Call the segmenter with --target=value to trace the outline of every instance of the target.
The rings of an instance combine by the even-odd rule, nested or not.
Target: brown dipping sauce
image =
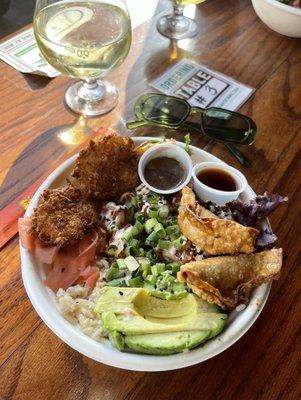
[[[199,181],[210,188],[222,191],[236,191],[238,188],[235,179],[229,173],[218,168],[207,168],[197,173],[197,177]]]
[[[168,190],[176,187],[180,185],[183,181],[185,177],[185,172],[183,167],[180,162],[173,158],[162,156],[163,157],[152,158],[146,165],[144,171],[144,176],[146,180],[149,184],[155,188],[162,190]]]

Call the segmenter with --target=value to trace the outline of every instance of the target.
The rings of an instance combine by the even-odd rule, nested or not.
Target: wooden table
[[[197,8],[195,17],[200,27],[200,35],[193,40],[179,42],[178,46],[156,33],[155,18],[134,30],[133,44],[126,62],[108,77],[117,84],[121,93],[118,108],[103,118],[87,119],[74,115],[63,106],[63,98],[68,79],[62,76],[52,80],[22,75],[4,63],[0,62],[0,116],[1,120],[0,167],[0,209],[8,204],[52,165],[54,161],[74,147],[58,140],[57,131],[71,132],[75,141],[100,126],[111,127],[126,135],[125,120],[132,118],[133,103],[138,96],[149,89],[149,82],[178,60],[187,57],[203,63],[257,89],[255,94],[241,110],[256,120],[259,130],[255,146],[244,151],[254,160],[249,168],[242,168],[254,190],[259,193],[267,190],[288,195],[291,200],[271,216],[271,222],[287,257],[280,280],[274,283],[266,306],[256,323],[237,343],[220,355],[204,363],[178,371],[161,373],[130,372],[105,366],[80,355],[57,338],[40,319],[29,302],[21,281],[18,237],[13,238],[0,252],[0,399],[36,400],[57,399],[96,400],[200,399],[204,400],[231,399],[290,400],[301,398],[300,363],[300,318],[301,308],[298,254],[301,232],[298,216],[301,198],[299,185],[301,165],[300,148],[301,122],[301,42],[278,35],[263,25],[254,13],[250,0],[210,0]],[[209,151],[235,166],[240,167],[222,145],[213,145]],[[194,137],[194,143],[203,145],[202,139]],[[158,12],[168,5],[166,1],[159,5]],[[163,134],[156,129],[151,134]]]

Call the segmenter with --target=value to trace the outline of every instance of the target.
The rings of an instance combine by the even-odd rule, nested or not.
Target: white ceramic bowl
[[[255,11],[259,17],[268,27],[277,32],[286,36],[300,38],[301,36],[301,8],[293,7],[282,3],[276,0],[252,0],[253,6]]]
[[[76,327],[71,324],[60,314],[54,293],[43,285],[44,272],[37,264],[33,256],[20,245],[22,276],[25,288],[33,306],[41,318],[50,329],[62,340],[74,349],[86,356],[99,362],[112,366],[130,370],[145,371],[160,371],[178,369],[196,364],[211,358],[222,352],[235,343],[253,324],[262,310],[269,294],[270,284],[265,284],[253,290],[248,306],[242,311],[238,312],[234,311],[230,314],[227,324],[223,332],[216,338],[207,342],[202,346],[186,353],[177,354],[168,356],[153,356],[119,352],[105,339],[102,344],[97,342],[85,335]],[[40,194],[47,188],[60,186],[69,174],[77,156],[75,155],[60,165],[43,183],[34,195],[26,212],[27,217],[31,215],[37,204]],[[191,146],[193,164],[208,161],[223,162],[209,153],[195,147]],[[243,200],[248,200],[256,194],[248,187],[242,195]],[[154,138],[144,138],[132,138],[137,145]],[[183,143],[177,143],[183,148]],[[265,227],[269,229],[268,222]]]
[[[138,168],[138,173],[141,180],[144,185],[154,192],[167,195],[180,191],[183,187],[187,185],[191,179],[193,166],[191,158],[187,152],[176,144],[165,143],[167,144],[161,144],[155,145],[148,149],[142,156],[139,161]],[[159,189],[154,187],[149,184],[145,177],[144,171],[146,166],[149,161],[159,157],[169,157],[173,158],[179,162],[182,166],[184,170],[184,178],[182,182],[177,186],[171,189],[165,190]]]
[[[214,162],[204,162],[196,164],[193,168],[192,174],[193,180],[193,187],[195,192],[198,199],[204,202],[211,201],[218,205],[223,205],[229,202],[237,199],[242,192],[246,189],[247,185],[247,181],[245,177],[241,172],[234,168],[228,165],[224,165],[220,163]],[[212,188],[202,183],[197,177],[198,173],[207,169],[218,169],[227,172],[236,181],[237,190],[233,191],[223,191]]]

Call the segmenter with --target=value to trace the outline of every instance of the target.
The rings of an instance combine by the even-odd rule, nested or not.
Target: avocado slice
[[[101,292],[101,296],[95,308],[95,312],[99,314],[106,311],[114,312],[116,314],[125,314],[132,310],[132,314],[157,318],[171,318],[180,317],[188,314],[195,315],[197,310],[197,302],[192,294],[187,295],[184,299],[167,301],[151,296],[144,288],[137,288],[133,289],[129,288],[109,288],[113,290],[108,291],[106,287],[105,292]]]
[[[147,296],[148,292],[140,288],[118,287],[112,287],[106,286],[101,289],[100,294],[100,299],[99,297],[100,302],[107,303],[112,303],[116,302],[121,303],[132,303],[138,295]]]
[[[211,332],[209,331],[183,331],[185,332],[162,333],[157,334],[135,335],[125,336],[125,345],[132,350],[140,353],[156,355],[168,355],[186,351],[195,347],[202,343],[210,336]]]
[[[135,309],[140,315],[149,317],[171,319],[177,317],[181,317],[185,315],[196,314],[197,308],[197,304],[195,299],[193,295],[189,293],[186,297],[179,300],[172,300],[168,301],[157,298],[149,295],[147,299],[141,296],[136,298],[134,302]]]
[[[224,325],[227,315],[220,313],[201,313],[196,315],[185,321],[182,320],[181,317],[173,319],[173,324],[169,323],[163,323],[162,319],[157,319],[160,321],[152,322],[139,315],[117,315],[109,311],[102,314],[103,325],[107,330],[120,332],[125,335],[136,335],[154,333],[174,332],[183,331],[197,331],[201,330],[220,331]]]
[[[224,326],[227,315],[222,313],[220,308],[204,301],[191,294],[180,300],[165,300],[154,297],[144,288],[130,288],[106,287],[101,290],[101,294],[95,309],[109,335],[109,339],[116,348],[122,351],[128,349],[148,354],[171,354],[189,350],[221,332]]]
[[[110,341],[117,349],[121,351],[124,350],[125,346],[124,336],[118,332],[114,331],[110,332],[108,332],[109,339]]]

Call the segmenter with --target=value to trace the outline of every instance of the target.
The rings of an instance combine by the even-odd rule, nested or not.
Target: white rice
[[[59,289],[56,295],[62,315],[70,322],[80,328],[83,333],[100,342],[106,335],[103,329],[101,320],[94,311],[96,303],[100,296],[100,290],[104,283],[99,281],[92,291],[80,285],[69,287],[67,290]]]

